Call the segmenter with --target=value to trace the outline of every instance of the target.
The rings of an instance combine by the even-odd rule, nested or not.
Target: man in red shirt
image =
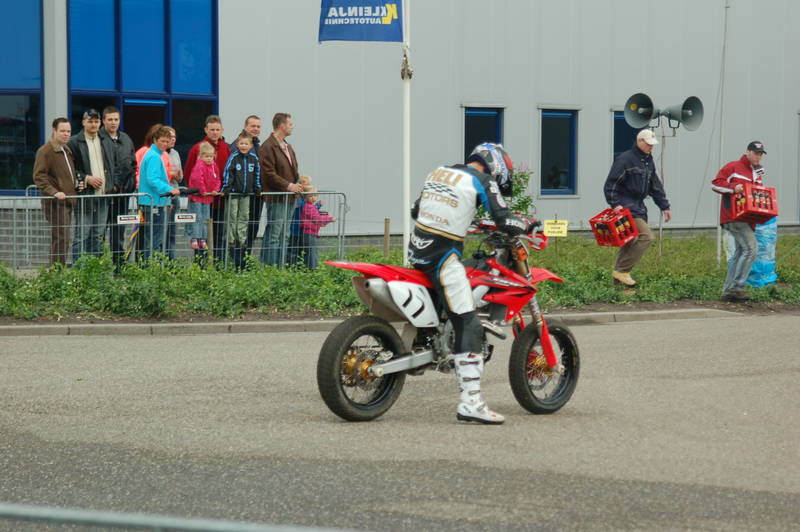
[[[764,169],[759,162],[766,153],[763,143],[755,141],[748,144],[745,154],[739,159],[728,163],[722,167],[712,182],[712,190],[722,195],[720,206],[720,226],[733,237],[735,244],[734,252],[728,264],[728,272],[723,286],[722,299],[728,301],[740,301],[749,299],[744,287],[756,255],[757,245],[753,224],[733,220],[733,208],[734,194],[742,192],[744,183],[762,185]]]
[[[184,176],[190,176],[198,157],[200,143],[208,142],[216,149],[216,164],[219,170],[219,176],[223,173],[226,163],[231,153],[230,147],[225,141],[223,134],[224,130],[222,125],[221,118],[217,115],[210,115],[206,118],[204,131],[207,136],[192,147],[188,154],[186,163],[183,170]],[[214,201],[211,206],[211,217],[213,221],[213,243],[215,260],[224,261],[226,247],[224,225],[225,218],[224,207],[224,196],[214,196]]]

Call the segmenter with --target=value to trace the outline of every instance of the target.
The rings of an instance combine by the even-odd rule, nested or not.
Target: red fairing
[[[467,275],[472,287],[484,285],[500,289],[486,294],[483,298],[486,301],[503,305],[507,308],[505,320],[510,320],[515,317],[537,292],[535,285],[532,281],[499,264],[493,259],[489,259],[487,263],[489,267],[497,270],[500,274],[496,275],[486,271],[472,268],[467,268]]]
[[[391,265],[342,261],[326,261],[325,264],[335,267],[357,271],[363,274],[367,277],[377,277],[389,281],[402,281],[415,283],[432,289],[432,284],[425,274],[418,270]]]
[[[532,282],[535,284],[548,280],[563,283],[563,279],[546,269],[533,267],[535,268],[529,268],[532,276]]]

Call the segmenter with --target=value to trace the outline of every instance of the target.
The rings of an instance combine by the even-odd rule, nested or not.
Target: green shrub
[[[116,275],[110,256],[84,257],[72,268],[57,265],[40,271],[34,276],[16,276],[0,264],[0,315],[28,319],[41,316],[55,318],[79,314],[141,318],[159,318],[183,315],[209,315],[232,318],[248,312],[274,313],[318,312],[324,316],[360,313],[364,309],[352,286],[353,271],[322,265],[312,272],[302,268],[279,269],[253,261],[245,272],[213,267],[203,268],[184,260],[170,261],[160,256],[143,267],[128,264]],[[596,302],[621,304],[641,301],[666,302],[681,300],[709,301],[718,300],[726,271],[724,264],[717,269],[714,237],[703,236],[683,239],[664,238],[661,253],[656,242],[633,272],[640,285],[635,292],[626,292],[612,285],[610,275],[617,249],[599,247],[585,237],[571,236],[563,239],[552,239],[545,250],[531,253],[531,266],[549,269],[562,278],[565,283],[545,282],[540,285],[539,299],[544,307],[577,307]],[[800,303],[800,236],[783,236],[778,240],[777,258],[778,285],[751,289],[752,299],[762,302]],[[402,264],[403,252],[395,248],[387,260],[377,248],[363,248],[347,254],[350,261]],[[477,238],[469,238],[464,255],[469,257],[479,244]]]

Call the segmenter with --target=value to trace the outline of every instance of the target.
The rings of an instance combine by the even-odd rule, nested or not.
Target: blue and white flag
[[[318,40],[322,42],[331,40],[350,41],[372,41],[403,42],[402,0],[322,0]]]

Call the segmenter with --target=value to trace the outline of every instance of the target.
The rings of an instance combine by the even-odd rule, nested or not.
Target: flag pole
[[[403,84],[402,150],[403,154],[402,170],[403,176],[403,210],[401,214],[403,221],[403,248],[402,252],[404,264],[408,266],[407,251],[410,240],[410,167],[411,157],[410,110],[411,100],[410,96],[411,80],[413,73],[410,63],[409,14],[410,9],[409,4],[411,0],[404,0],[402,4],[403,14],[403,56],[401,68],[401,77]]]

